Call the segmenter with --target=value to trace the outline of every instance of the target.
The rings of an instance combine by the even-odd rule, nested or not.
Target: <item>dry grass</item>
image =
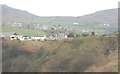
[[[4,67],[3,70],[8,71],[21,71],[40,72],[38,71],[47,72],[68,72],[90,72],[117,72],[118,67],[116,66],[118,65],[117,58],[118,57],[117,52],[118,54],[117,45],[117,37],[113,36],[107,36],[105,37],[83,37],[71,39],[67,39],[59,41],[47,41],[43,42],[39,41],[4,41],[3,44],[3,66]],[[106,49],[109,49],[110,53],[108,56],[104,55],[104,53]],[[108,60],[109,58],[110,62],[109,64],[108,61]],[[15,53],[17,54],[12,54],[10,53]],[[108,59],[106,59],[104,58],[107,57]],[[21,60],[18,59],[23,59]]]

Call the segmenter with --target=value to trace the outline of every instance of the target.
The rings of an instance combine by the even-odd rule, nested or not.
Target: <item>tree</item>
[[[74,37],[74,34],[73,33],[69,33],[67,36],[68,38],[73,37]]]
[[[85,37],[89,36],[89,34],[82,34],[83,37]]]
[[[76,37],[80,37],[80,34],[76,34]]]
[[[92,32],[93,37],[95,34],[95,32]]]

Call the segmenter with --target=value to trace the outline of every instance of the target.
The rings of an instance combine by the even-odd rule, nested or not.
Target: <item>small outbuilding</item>
[[[10,40],[12,38],[10,38],[13,34],[14,36],[19,35],[15,32],[1,32],[0,35],[1,38],[2,36],[2,39],[6,40]]]

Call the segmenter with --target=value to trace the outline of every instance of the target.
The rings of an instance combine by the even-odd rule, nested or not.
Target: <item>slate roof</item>
[[[15,32],[1,32],[0,35],[0,37],[8,37],[12,35],[17,35],[17,33]]]

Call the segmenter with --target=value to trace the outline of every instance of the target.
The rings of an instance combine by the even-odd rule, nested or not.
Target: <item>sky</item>
[[[0,4],[4,4],[11,7],[22,10],[25,10],[33,14],[40,16],[81,16],[93,13],[97,11],[109,9],[116,8],[118,8],[118,4],[119,0],[0,0]]]

